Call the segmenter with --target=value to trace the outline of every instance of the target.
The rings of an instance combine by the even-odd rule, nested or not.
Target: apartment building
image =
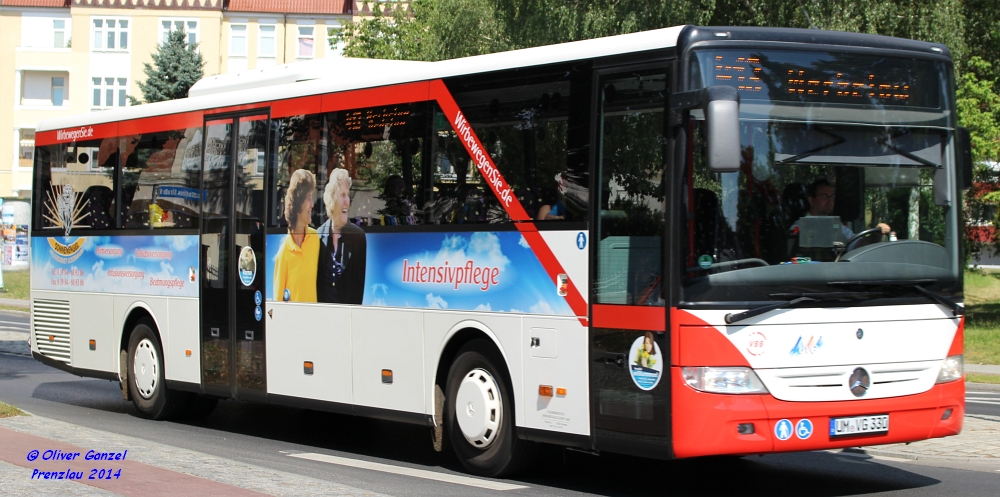
[[[196,43],[205,62],[204,75],[233,72],[302,60],[341,55],[337,47],[330,48],[330,38],[346,22],[393,2],[342,0],[0,0],[0,106],[12,105],[12,112],[0,112],[0,197],[30,197],[35,126],[45,119],[128,105],[128,96],[142,97],[137,83],[145,79],[143,67],[172,30],[184,29],[190,43]]]

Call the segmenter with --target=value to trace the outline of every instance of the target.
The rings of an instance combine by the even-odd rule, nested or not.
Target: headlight
[[[949,382],[961,379],[964,373],[964,360],[963,355],[959,354],[959,355],[950,356],[943,360],[941,369],[937,379],[937,383],[942,383]]]
[[[695,390],[712,393],[735,394],[759,394],[769,392],[752,369],[741,367],[683,367],[682,372],[686,384]]]

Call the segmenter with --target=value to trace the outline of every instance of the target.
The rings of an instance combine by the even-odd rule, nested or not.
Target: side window
[[[540,74],[514,74],[510,77],[492,76],[488,78],[478,77],[449,82],[459,107],[529,215],[537,221],[586,221],[589,201],[587,165],[571,154],[570,143],[581,143],[576,135],[583,133],[583,143],[588,142],[587,127],[575,127],[574,106],[581,106],[581,98],[589,99],[589,91],[579,84],[582,75],[591,73],[573,68]],[[452,197],[455,204],[477,202],[481,191],[485,204],[472,222],[498,223],[510,221],[487,185],[481,180],[475,167],[470,167],[469,156],[451,128],[442,118],[438,121],[446,126],[437,128],[439,143],[436,164],[442,183],[452,181],[457,184]]]
[[[38,147],[35,160],[36,173],[39,177],[38,188],[35,193],[35,205],[42,207],[35,210],[36,216],[35,225],[47,230],[58,230],[66,233],[78,229],[113,229],[115,225],[115,208],[114,181],[118,158],[118,138],[106,139]]]
[[[335,223],[349,223],[359,226],[403,226],[423,224],[425,215],[423,207],[424,198],[433,199],[434,192],[421,187],[424,177],[424,137],[427,131],[429,115],[427,102],[297,116],[275,120],[277,167],[272,189],[273,209],[269,217],[271,226],[288,227],[289,208],[296,208],[285,201],[294,174],[301,169],[309,171],[315,181],[311,226],[318,229],[332,217]]]
[[[122,137],[121,142],[123,165],[121,188],[122,209],[121,214],[123,228],[131,229],[197,228],[201,198],[199,178],[202,144],[201,127]]]
[[[664,231],[664,192],[661,185],[666,160],[664,114],[668,86],[665,73],[657,71],[637,71],[601,77],[599,91],[600,112],[597,124],[600,201],[597,229],[598,249],[597,276],[594,282],[597,304],[665,305],[661,296],[662,280],[662,239]]]

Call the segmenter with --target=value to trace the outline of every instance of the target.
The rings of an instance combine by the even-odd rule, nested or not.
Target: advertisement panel
[[[31,288],[38,290],[63,290],[87,292],[100,292],[144,295],[198,297],[198,235],[193,235],[112,236],[96,237],[76,236],[32,237],[31,264]]]
[[[333,246],[329,236],[322,228],[317,235],[308,234],[301,246],[293,244],[287,234],[267,236],[267,257],[274,269],[267,282],[267,299],[274,301],[312,301],[394,307],[525,313],[573,316],[572,311],[522,235],[518,231],[486,232],[365,233],[358,229],[345,229]],[[318,257],[311,256],[316,250],[309,236],[319,236]],[[314,274],[317,292],[307,291]]]

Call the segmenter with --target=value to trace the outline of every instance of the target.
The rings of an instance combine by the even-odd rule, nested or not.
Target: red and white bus
[[[969,181],[968,136],[955,123],[953,65],[946,47],[931,43],[823,30],[679,27],[440,62],[339,59],[294,64],[203,78],[187,98],[46,121],[37,130],[31,253],[32,349],[35,359],[75,374],[122,382],[122,395],[146,418],[207,415],[219,399],[242,399],[432,426],[437,443],[446,438],[470,472],[496,476],[516,471],[536,442],[660,458],[755,454],[903,442],[958,434],[964,415],[961,237],[961,187]]]

